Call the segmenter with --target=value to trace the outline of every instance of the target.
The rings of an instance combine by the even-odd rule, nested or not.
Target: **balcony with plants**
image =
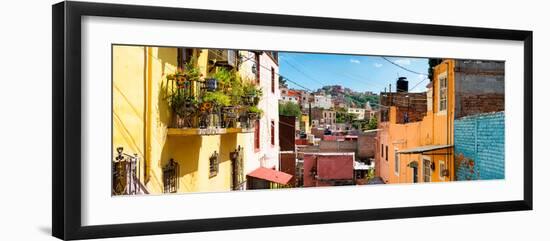
[[[237,70],[219,67],[206,77],[202,76],[198,67],[194,66],[191,60],[183,69],[179,69],[174,73],[167,76],[167,82],[165,90],[168,104],[172,113],[172,121],[168,130],[168,135],[209,135],[230,133],[251,132],[254,128],[254,123],[261,117],[263,112],[258,106],[263,92],[251,81],[243,80]]]

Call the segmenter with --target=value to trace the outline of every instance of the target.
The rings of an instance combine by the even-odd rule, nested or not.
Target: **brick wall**
[[[504,70],[504,62],[500,61],[484,61],[456,60],[455,73],[455,118],[484,113],[504,111],[504,98],[505,86],[504,79],[505,75]]]
[[[325,141],[323,140],[319,142],[319,148],[320,152],[351,152],[355,153],[357,149],[357,141]]]
[[[426,99],[427,97],[425,92],[419,93],[397,92],[381,92],[380,103],[383,106],[395,106],[397,109],[397,123],[405,123],[405,116],[408,115],[408,122],[412,122],[421,121],[427,112],[427,104]],[[381,122],[388,121],[384,116],[388,110],[387,108],[383,108],[381,112],[381,116],[380,118]]]
[[[454,121],[454,143],[456,180],[481,180],[504,179],[504,140],[505,136],[504,112],[495,112],[475,115],[459,118]]]
[[[455,117],[457,118],[483,113],[504,111],[504,94],[500,93],[486,93],[484,94],[461,94],[459,99],[457,97],[457,103]]]

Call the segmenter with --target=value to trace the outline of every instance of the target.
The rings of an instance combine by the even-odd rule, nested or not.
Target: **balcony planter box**
[[[225,128],[232,128],[237,127],[238,120],[237,122],[238,115],[237,112],[237,108],[233,106],[228,106],[226,107],[222,107],[221,120],[222,118],[222,127]]]

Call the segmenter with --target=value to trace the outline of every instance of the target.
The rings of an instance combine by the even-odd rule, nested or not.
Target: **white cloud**
[[[349,59],[350,63],[358,64],[362,63],[358,60],[356,59],[350,59],[350,61]]]
[[[383,66],[383,64],[379,63],[374,63],[374,66],[377,68],[379,68]]]
[[[396,64],[403,65],[409,65],[411,64],[411,60],[409,59],[403,58],[399,58],[401,59],[398,59],[394,61]]]

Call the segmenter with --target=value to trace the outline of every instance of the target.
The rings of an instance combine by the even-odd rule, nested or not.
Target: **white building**
[[[312,107],[313,108],[317,107],[320,108],[326,109],[330,109],[333,107],[332,104],[332,100],[331,95],[315,95],[313,100]]]
[[[278,124],[279,120],[278,107],[278,100],[280,95],[278,82],[279,72],[278,60],[276,55],[270,52],[256,51],[240,51],[241,59],[248,60],[242,62],[239,67],[239,71],[244,80],[255,81],[263,91],[263,95],[257,107],[263,110],[263,115],[257,122],[255,130],[259,130],[258,133],[248,133],[253,137],[248,137],[250,142],[249,147],[245,154],[246,160],[244,166],[244,173],[248,174],[260,167],[279,170],[279,131]]]
[[[364,120],[365,118],[365,114],[367,111],[366,109],[360,108],[348,108],[347,113],[355,114],[357,120]]]

